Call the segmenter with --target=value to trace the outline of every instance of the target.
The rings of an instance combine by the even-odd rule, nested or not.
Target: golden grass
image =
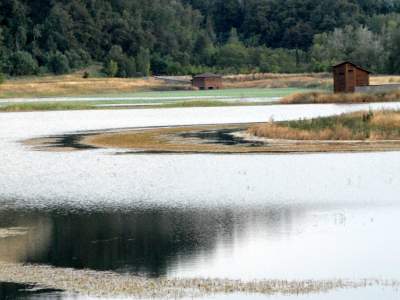
[[[284,88],[291,87],[332,89],[333,85],[333,79],[331,73],[314,73],[292,74],[261,73],[260,73],[255,74],[229,75],[224,76],[224,86],[228,88]],[[372,85],[400,83],[400,76],[372,75],[370,79]]]
[[[350,129],[339,125],[333,129],[325,129],[318,131],[311,131],[295,129],[277,124],[273,123],[252,127],[248,130],[250,134],[260,137],[264,137],[272,139],[302,140],[359,140],[363,138],[361,135],[353,135]]]
[[[376,75],[374,76],[370,76],[370,84],[373,85],[392,84],[396,83],[400,83],[400,76],[396,75]]]
[[[387,128],[391,128],[396,127],[400,128],[400,112],[387,111],[386,112],[382,112],[374,113],[370,122],[372,125],[379,126]]]
[[[162,81],[151,78],[146,79],[140,78],[83,78],[78,74],[59,76],[51,76],[27,78],[6,81],[4,84],[0,85],[0,98],[13,97],[35,97],[58,96],[81,95],[92,95],[104,93],[126,93],[151,90],[166,90],[185,89],[184,85],[176,85],[167,84]]]
[[[287,96],[280,100],[280,104],[312,104],[335,103],[361,103],[384,102],[391,102],[400,101],[400,90],[396,91],[393,91],[381,93],[367,94],[358,93],[340,94],[315,92],[307,93],[298,93]]]
[[[26,77],[8,80],[4,84],[0,85],[0,98],[15,97],[35,97],[58,96],[91,95],[105,93],[127,93],[139,91],[191,89],[191,85],[179,84],[175,85],[153,78],[146,79],[142,78],[82,78],[85,71],[99,75],[99,67],[95,66],[94,68],[90,69],[81,70],[72,74],[59,76],[46,76]],[[255,74],[229,75],[223,77],[225,88],[285,88],[289,87],[308,88],[332,88],[333,82],[331,74],[327,73],[282,74],[266,73],[259,73]],[[371,76],[371,84],[381,84],[396,83],[400,82],[400,76]]]
[[[259,74],[237,75],[232,75],[224,76],[224,87],[229,88],[286,88],[290,87],[305,88],[329,88],[333,85],[333,81],[330,75],[326,73],[317,73],[295,74],[283,74],[261,73]]]
[[[82,78],[82,72],[78,72],[70,75],[54,76],[30,77],[7,80],[4,84],[0,85],[0,98],[33,97],[62,96],[87,95],[92,95],[108,93],[128,93],[140,91],[181,90],[189,90],[193,88],[188,84],[173,84],[150,77],[146,79],[142,78]],[[326,88],[332,86],[332,79],[325,74],[253,74],[249,75],[236,75],[224,76],[224,88],[285,88],[289,87],[310,88]]]
[[[379,112],[358,112],[346,114],[338,116],[296,121],[280,122],[276,123],[272,122],[260,125],[251,126],[248,130],[249,134],[259,137],[274,139],[301,140],[340,140],[344,141],[357,140],[400,140],[400,112],[396,111],[381,111]]]
[[[181,298],[201,297],[209,295],[241,293],[249,294],[276,295],[295,295],[319,293],[325,293],[339,289],[348,289],[365,288],[373,286],[395,288],[399,288],[400,282],[393,280],[363,279],[359,280],[295,280],[291,281],[285,280],[257,280],[246,282],[238,280],[220,279],[209,279],[195,278],[185,279],[167,278],[151,279],[135,276],[116,274],[118,273],[84,270],[78,270],[63,268],[55,268],[47,266],[0,263],[0,281],[7,282],[13,282],[22,284],[35,283],[40,286],[84,295],[103,297],[125,297],[174,299]]]

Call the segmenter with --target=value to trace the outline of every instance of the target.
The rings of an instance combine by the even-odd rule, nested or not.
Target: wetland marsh
[[[336,114],[364,109],[397,108],[397,103],[386,104],[346,106],[339,105],[234,107],[169,109],[12,113],[0,115],[0,154],[2,158],[0,177],[0,282],[0,292],[11,294],[17,289],[9,284],[38,284],[46,289],[43,293],[25,294],[26,299],[88,299],[97,295],[102,299],[118,299],[130,297],[196,297],[207,299],[354,299],[354,297],[396,299],[398,293],[400,241],[396,232],[400,218],[400,207],[396,197],[400,192],[400,159],[398,152],[366,153],[341,153],[294,155],[189,155],[169,154],[114,155],[125,152],[117,149],[90,149],[72,152],[56,152],[40,151],[21,142],[27,139],[95,131],[130,129],[140,127],[263,122],[272,117],[276,120],[291,120]],[[105,283],[109,280],[113,283],[114,290]]]

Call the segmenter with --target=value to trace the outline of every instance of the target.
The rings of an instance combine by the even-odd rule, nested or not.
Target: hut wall
[[[341,93],[346,91],[346,65],[342,65],[337,67],[334,69],[334,89],[335,93]]]
[[[334,93],[351,93],[355,92],[357,87],[362,86],[368,86],[370,82],[369,81],[369,74],[366,70],[361,69],[350,63],[345,63],[334,67]]]
[[[201,89],[218,89],[222,88],[222,79],[220,78],[215,77],[211,78],[194,78],[193,81],[193,86],[194,86]]]
[[[368,86],[370,83],[369,78],[369,74],[363,70],[357,69],[356,72],[356,87],[364,86]]]

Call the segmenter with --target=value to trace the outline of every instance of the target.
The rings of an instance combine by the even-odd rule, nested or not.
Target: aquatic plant
[[[260,137],[275,139],[304,140],[400,140],[400,111],[382,111],[376,112],[368,111],[366,112],[360,112],[344,114],[336,116],[280,122],[270,122],[263,124],[250,127],[248,131],[251,134]]]
[[[365,279],[357,280],[344,280],[340,279],[328,280],[265,280],[244,282],[239,280],[219,279],[185,278],[167,278],[149,279],[142,277],[126,275],[121,275],[116,273],[62,268],[55,268],[47,266],[35,265],[9,264],[0,262],[0,281],[20,283],[35,283],[40,286],[84,295],[99,296],[126,296],[142,298],[169,298],[198,297],[206,295],[239,293],[273,295],[280,294],[291,295],[323,293],[339,289],[348,289],[363,288],[371,286],[377,286],[399,288],[400,282],[393,280]]]

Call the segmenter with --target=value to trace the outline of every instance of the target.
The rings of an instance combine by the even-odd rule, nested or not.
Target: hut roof
[[[221,78],[222,76],[217,74],[211,73],[202,73],[204,74],[199,74],[194,76],[194,78]]]
[[[351,62],[349,61],[345,61],[343,62],[333,66],[332,68],[335,68],[341,66],[345,64],[349,64],[353,66],[370,74],[372,73],[368,70]]]

